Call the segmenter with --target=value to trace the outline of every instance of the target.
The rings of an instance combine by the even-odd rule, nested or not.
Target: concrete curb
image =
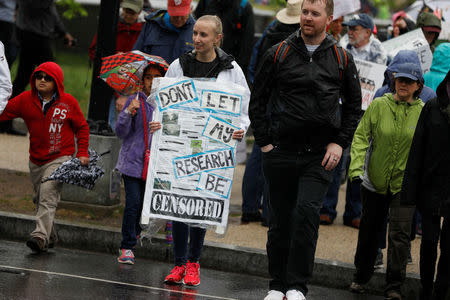
[[[264,250],[249,248],[206,241],[203,249],[201,261],[203,267],[239,273],[269,277],[267,269],[268,261]],[[58,246],[62,247],[116,254],[121,240],[121,234],[120,229],[103,226],[94,226],[57,220],[56,224],[59,238]],[[342,289],[346,289],[352,281],[355,269],[352,265],[340,262],[317,259],[315,261],[314,274],[310,284]],[[34,217],[26,215],[4,212],[0,212],[0,238],[23,241],[29,239],[29,234],[34,228]],[[157,235],[150,240],[145,240],[136,248],[136,257],[148,258],[161,261],[167,261],[171,258],[171,254],[168,250],[164,235]],[[385,286],[385,270],[377,270],[367,286],[368,291],[375,294],[382,294]],[[403,292],[408,300],[410,295],[418,295],[420,284],[419,276],[414,274],[407,274]]]

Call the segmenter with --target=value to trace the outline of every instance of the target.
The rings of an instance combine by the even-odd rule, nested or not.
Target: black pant
[[[449,217],[445,217],[441,228],[441,217],[428,214],[422,214],[422,237],[420,251],[420,272],[422,287],[422,299],[426,299],[447,300],[450,295],[450,221]],[[431,297],[433,289],[433,282],[437,257],[437,248],[440,237],[440,256],[434,288],[434,294],[433,298]]]
[[[268,153],[263,153],[263,161],[264,175],[268,184],[269,196],[269,226],[267,246],[267,251],[269,263],[269,272],[272,279],[269,284],[270,289],[285,292],[290,289],[296,289],[306,295],[308,290],[306,285],[312,275],[319,223],[319,214],[325,194],[332,179],[332,172],[324,169],[321,165],[325,152],[320,153],[287,151],[276,148]]]
[[[24,31],[17,28],[17,34],[20,45],[20,53],[19,64],[16,77],[13,84],[13,89],[12,98],[23,92],[30,81],[30,77],[35,68],[40,64],[47,61],[54,61],[50,38],[39,35],[28,31]]]
[[[356,268],[356,272],[354,276],[354,281],[360,284],[364,284],[368,282],[373,275],[375,262],[379,245],[378,233],[383,230],[384,223],[388,212],[389,214],[388,253],[386,279],[387,285],[385,291],[399,291],[406,275],[406,269],[410,243],[410,235],[412,218],[415,210],[415,206],[400,206],[400,193],[393,195],[389,193],[384,195],[372,192],[361,186],[362,211],[357,246],[354,263]]]

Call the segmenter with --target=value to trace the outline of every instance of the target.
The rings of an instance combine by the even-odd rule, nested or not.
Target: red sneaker
[[[181,283],[185,274],[186,267],[184,266],[175,266],[171,271],[169,275],[167,275],[164,281],[166,283],[171,283],[176,284]]]
[[[200,283],[199,273],[200,267],[199,263],[191,263],[188,261],[186,265],[186,274],[184,278],[184,282],[186,285],[193,286],[198,286]]]

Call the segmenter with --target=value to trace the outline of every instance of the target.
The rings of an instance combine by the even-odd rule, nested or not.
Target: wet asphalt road
[[[171,270],[171,264],[137,258],[135,266],[118,264],[115,255],[56,248],[40,255],[31,254],[30,250],[22,243],[0,240],[0,299],[162,299],[185,300],[222,299],[263,299],[267,291],[268,279],[259,277],[233,273],[229,273],[208,269],[201,269],[201,285],[195,288],[189,288],[181,285],[171,286],[163,283],[164,276]],[[384,299],[380,297],[365,295],[355,295],[345,291],[311,286],[307,300],[329,299],[344,300],[366,300]]]

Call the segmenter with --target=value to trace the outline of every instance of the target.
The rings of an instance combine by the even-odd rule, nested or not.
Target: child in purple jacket
[[[153,109],[146,99],[150,93],[153,78],[164,76],[167,68],[156,65],[151,63],[144,71],[142,80],[143,84],[143,90],[129,97],[125,105],[123,110],[118,116],[115,127],[116,135],[122,140],[122,144],[116,168],[122,173],[125,188],[126,200],[122,226],[122,241],[120,247],[118,261],[119,263],[134,264],[135,260],[133,251],[137,242],[137,238],[141,231],[139,221],[142,209],[145,189],[145,182],[143,175],[146,148],[150,148],[150,145],[145,146],[145,140],[150,141],[150,131],[147,124],[152,120]],[[146,122],[144,124],[144,110]],[[145,139],[145,132],[147,132],[147,139]]]

